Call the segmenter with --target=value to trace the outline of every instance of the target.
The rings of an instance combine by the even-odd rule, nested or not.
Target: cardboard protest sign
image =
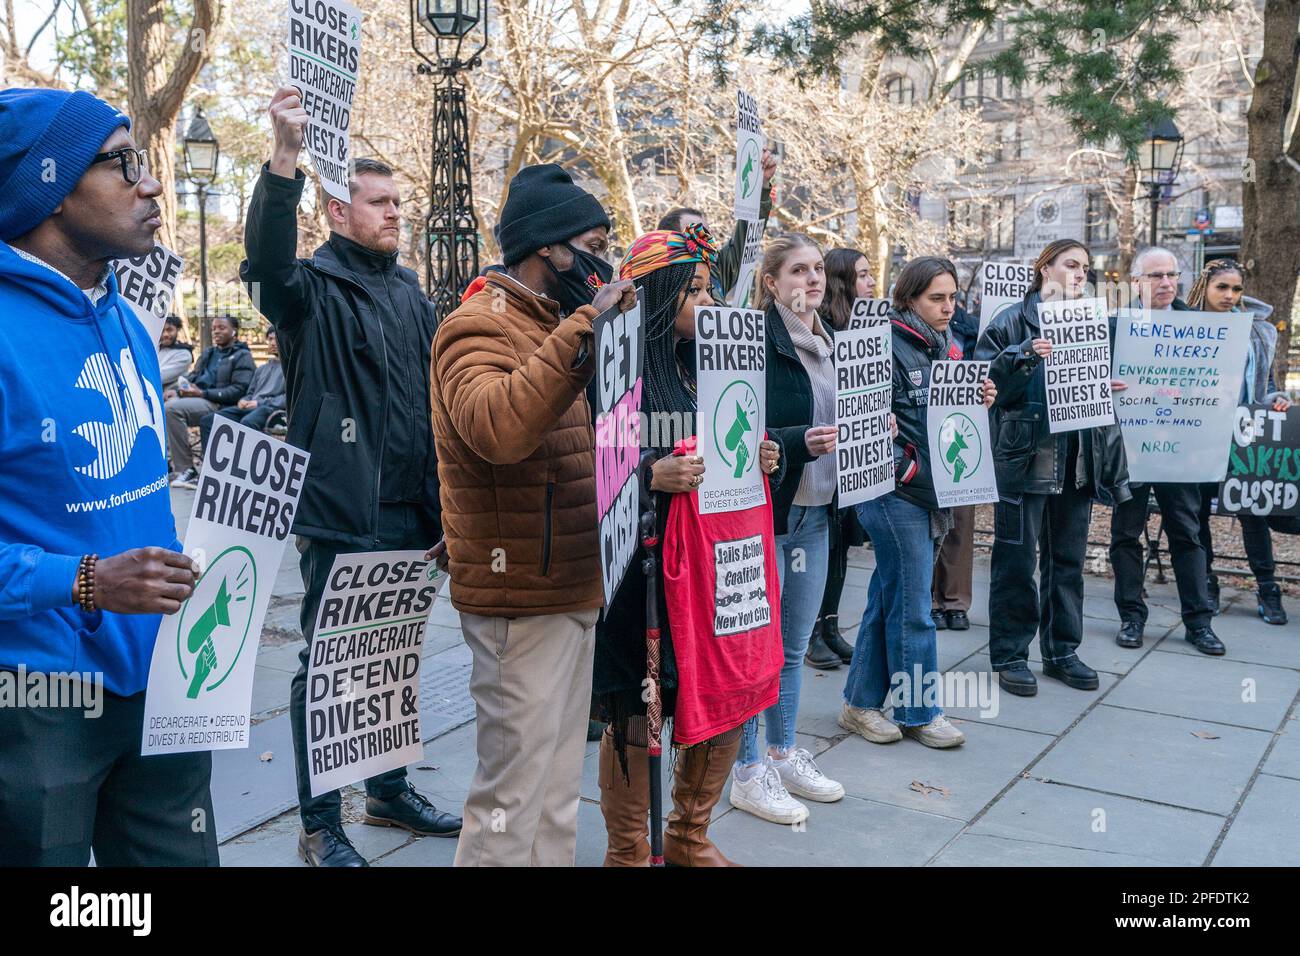
[[[1131,483],[1161,482],[1192,483],[1223,481],[1227,463],[1226,457],[1243,380],[1251,324],[1248,314],[1182,311],[1120,310],[1117,317],[1113,377],[1128,386],[1113,397],[1126,451]]]
[[[595,444],[597,503],[601,564],[605,601],[607,608],[637,551],[639,538],[640,490],[638,471],[641,447],[641,411],[644,345],[644,291],[639,289],[636,307],[623,314],[613,307],[592,320],[596,347],[596,382],[597,416]]]
[[[744,91],[737,90],[737,156],[735,181],[734,213],[736,219],[757,222],[760,218],[761,185],[762,177],[761,157],[764,141],[756,98]]]
[[[304,131],[305,142],[324,189],[330,196],[345,202],[349,201],[350,123],[360,57],[362,15],[357,7],[342,0],[289,0],[288,50],[289,54],[289,83],[301,91],[302,106],[312,119]]]
[[[745,242],[743,248],[738,278],[735,286],[728,294],[728,304],[741,308],[746,307],[754,286],[754,278],[761,255],[761,247],[766,225],[765,220],[748,221]]]
[[[1110,391],[1111,361],[1110,337],[1105,298],[1092,298],[1038,303],[1038,314],[1042,335],[1053,347],[1045,362],[1045,383],[1050,433],[1058,433],[1084,429],[1100,425],[1115,424],[1115,415]]]
[[[859,298],[854,300],[846,326],[851,329],[856,328],[876,327],[880,321],[889,322],[891,303],[889,299],[865,298]]]
[[[989,323],[1005,311],[1021,303],[1033,279],[1034,270],[1031,266],[1016,262],[988,261],[983,264],[981,272],[981,294],[979,324],[979,333],[983,334]]]
[[[698,408],[696,424],[700,453],[704,459],[705,473],[698,489],[700,512],[704,514],[743,510],[762,504],[765,498],[763,477],[758,467],[758,447],[766,428],[765,359],[765,316],[762,311],[710,305],[696,309],[697,404]]]
[[[1300,406],[1293,406],[1285,411],[1274,411],[1271,405],[1254,404],[1237,408],[1226,474],[1218,493],[1218,514],[1250,514],[1260,516],[1300,516]]]
[[[854,304],[847,329],[836,333],[834,341],[834,357],[836,372],[836,418],[837,430],[836,457],[839,506],[846,507],[876,498],[893,490],[895,485],[890,418],[893,393],[892,327],[888,318],[888,301],[857,299]]]
[[[143,256],[115,261],[112,266],[121,296],[130,306],[156,347],[163,327],[165,317],[169,314],[183,267],[183,258],[160,244],[156,244],[151,252]]]
[[[989,362],[979,361],[943,360],[932,363],[928,388],[927,429],[929,442],[931,474],[939,507],[950,507],[994,502],[998,499],[987,410],[980,397],[980,387],[988,376]]]
[[[257,649],[264,620],[309,463],[308,452],[219,416],[210,432],[183,549],[202,569],[193,593],[175,614],[163,616],[151,663],[142,733],[143,755],[243,748],[248,746],[250,704]]]
[[[419,706],[420,667],[428,618],[445,576],[420,550],[337,554],[318,608],[309,661],[306,708],[308,762],[313,797],[419,760],[423,754]]]

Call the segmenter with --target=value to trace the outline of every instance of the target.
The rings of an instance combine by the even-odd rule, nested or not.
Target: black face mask
[[[580,306],[592,304],[597,286],[613,281],[613,266],[607,261],[587,251],[564,243],[574,256],[574,263],[567,269],[562,271],[556,268],[548,256],[545,261],[557,279],[558,286],[553,296],[560,304],[565,314],[573,314]]]

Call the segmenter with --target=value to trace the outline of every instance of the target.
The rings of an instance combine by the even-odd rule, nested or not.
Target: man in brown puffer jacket
[[[453,605],[460,611],[465,641],[474,653],[471,692],[476,704],[478,767],[466,803],[456,865],[572,865],[592,674],[594,628],[603,599],[598,548],[592,418],[583,390],[593,374],[592,318],[617,302],[626,310],[635,304],[635,292],[627,281],[602,287],[593,301],[562,318],[560,299],[568,301],[590,250],[574,244],[610,229],[604,209],[556,164],[523,168],[512,181],[498,232],[507,271],[490,273],[485,286],[442,322],[432,346],[431,397]]]

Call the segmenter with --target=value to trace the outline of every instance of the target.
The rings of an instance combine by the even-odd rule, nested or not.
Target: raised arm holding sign
[[[290,83],[298,90],[299,106],[309,121],[301,128],[323,188],[331,196],[345,202],[349,202],[350,121],[360,59],[361,11],[344,0],[290,0],[288,38]]]

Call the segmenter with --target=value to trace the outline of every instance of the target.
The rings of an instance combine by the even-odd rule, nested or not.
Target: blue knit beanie
[[[131,126],[128,117],[90,93],[39,88],[27,89],[12,88],[0,91],[0,239],[6,242],[29,231],[44,221],[75,187],[108,136],[119,126]]]

